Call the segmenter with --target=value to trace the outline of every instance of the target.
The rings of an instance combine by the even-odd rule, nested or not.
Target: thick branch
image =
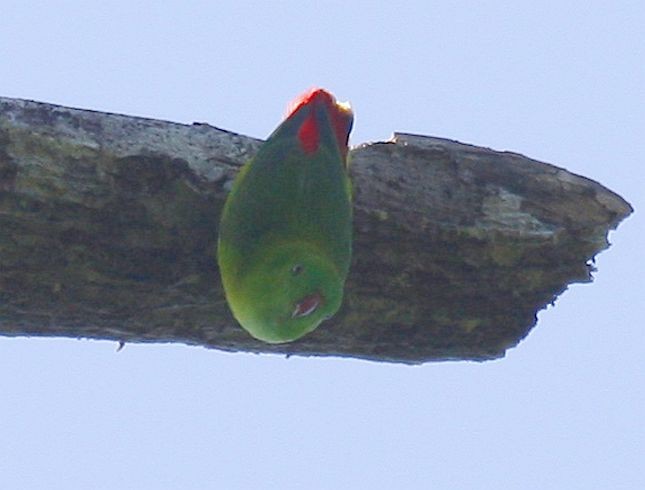
[[[390,142],[364,145],[353,150],[351,171],[355,190],[355,254],[340,314],[297,343],[273,346],[254,341],[233,320],[224,300],[215,259],[218,216],[236,170],[256,151],[260,141],[202,124],[186,125],[75,109],[0,97],[0,333],[10,336],[31,335],[85,337],[133,342],[180,342],[233,351],[274,352],[303,355],[334,355],[413,363],[445,359],[488,359],[498,357],[521,340],[536,323],[536,313],[550,303],[572,282],[590,281],[590,259],[608,246],[607,233],[632,211],[628,203],[598,183],[517,154],[494,151],[437,138],[399,134]]]

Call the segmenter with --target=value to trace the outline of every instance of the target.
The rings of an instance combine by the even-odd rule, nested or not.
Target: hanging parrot
[[[256,156],[242,167],[234,182],[224,207],[219,228],[218,262],[227,301],[236,319],[255,338],[270,343],[280,343],[293,341],[312,331],[323,321],[334,315],[341,306],[344,286],[351,258],[352,224],[351,188],[347,167],[348,140],[353,122],[353,114],[348,104],[336,102],[333,94],[316,87],[295,100],[287,117],[261,146]]]

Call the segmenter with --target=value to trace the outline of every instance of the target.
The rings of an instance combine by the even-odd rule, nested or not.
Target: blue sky
[[[456,362],[410,367],[344,359],[309,359],[264,355],[230,354],[179,345],[129,345],[117,355],[115,343],[81,340],[0,338],[0,485],[12,489],[393,488],[644,489],[645,392],[643,310],[644,191],[645,79],[645,11],[640,2],[512,2],[493,1],[389,2],[385,8],[370,2],[216,2],[26,1],[3,4],[0,34],[0,95],[189,123],[197,120],[252,136],[266,137],[280,120],[290,99],[312,85],[324,86],[352,104],[357,115],[352,143],[386,139],[396,130],[445,137],[499,149],[517,151],[597,180],[629,200],[637,211],[610,237],[613,247],[598,257],[595,283],[573,286],[552,307],[540,314],[537,328],[503,359],[485,363]]]

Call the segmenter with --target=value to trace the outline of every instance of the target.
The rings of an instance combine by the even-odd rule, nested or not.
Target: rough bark
[[[179,342],[225,350],[353,357],[410,363],[450,359],[484,360],[499,357],[525,337],[536,322],[536,313],[550,303],[573,282],[590,282],[593,256],[608,246],[607,233],[633,211],[626,201],[594,181],[514,153],[500,152],[437,138],[396,133],[392,141],[359,146],[351,151],[355,204],[354,257],[343,306],[338,315],[298,342],[272,346],[253,340],[233,320],[225,302],[214,257],[219,214],[234,175],[242,163],[253,155],[261,141],[203,124],[188,125],[74,109],[23,100],[0,98],[0,334],[8,336],[50,336],[85,337],[130,342]]]

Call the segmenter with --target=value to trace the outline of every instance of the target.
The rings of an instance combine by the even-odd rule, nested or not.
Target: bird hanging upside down
[[[227,301],[236,319],[255,338],[270,343],[293,341],[312,331],[323,321],[334,315],[341,306],[344,286],[351,258],[352,224],[351,188],[347,168],[348,140],[353,121],[353,114],[348,104],[338,103],[329,92],[318,88],[305,93],[293,102],[288,116],[261,146],[256,156],[240,169],[224,207],[219,228],[218,261]]]

